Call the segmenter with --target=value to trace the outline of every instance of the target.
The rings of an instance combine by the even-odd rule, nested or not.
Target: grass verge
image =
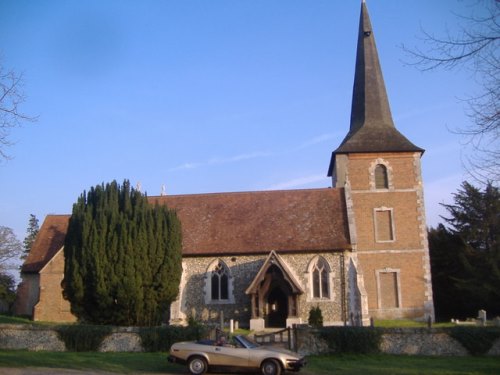
[[[30,324],[34,323],[30,320],[26,318],[17,317],[6,315],[4,315],[0,314],[0,324]]]
[[[500,374],[500,359],[497,357],[444,357],[404,356],[382,355],[342,355],[340,356],[317,356],[309,358],[309,364],[302,375],[322,375],[331,374],[354,375],[466,375]]]
[[[321,375],[332,374],[355,375],[389,375],[393,374],[402,375],[465,375],[500,374],[500,358],[496,357],[428,357],[406,356],[376,355],[343,355],[341,356],[314,356],[308,357],[308,366],[299,373],[303,375]],[[98,370],[125,374],[148,373],[186,374],[186,367],[167,363],[167,353],[132,353],[50,352],[0,351],[0,367],[38,367],[63,368],[87,371]]]

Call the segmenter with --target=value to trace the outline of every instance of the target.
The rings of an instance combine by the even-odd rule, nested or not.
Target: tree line
[[[437,320],[443,321],[455,318],[461,318],[476,317],[478,310],[485,309],[489,317],[500,316],[500,193],[498,188],[489,182],[483,189],[478,188],[467,182],[463,182],[457,193],[453,194],[454,204],[443,204],[447,211],[449,216],[443,217],[444,223],[428,230],[434,303]]]

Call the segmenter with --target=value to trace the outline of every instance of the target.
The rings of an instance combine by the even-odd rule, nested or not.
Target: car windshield
[[[236,340],[240,342],[243,346],[244,347],[250,349],[256,348],[260,345],[252,341],[246,337],[242,336],[235,336]]]

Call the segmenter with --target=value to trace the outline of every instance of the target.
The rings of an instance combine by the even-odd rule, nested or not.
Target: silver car
[[[170,350],[169,362],[187,364],[189,370],[191,374],[198,375],[203,374],[209,370],[213,370],[222,371],[226,370],[233,371],[240,371],[244,370],[253,371],[260,370],[263,375],[279,375],[285,371],[299,371],[306,363],[305,358],[294,352],[284,349],[267,346],[262,346],[253,342],[244,336],[236,335],[226,342],[225,340],[203,340],[187,342],[181,342],[173,344]]]

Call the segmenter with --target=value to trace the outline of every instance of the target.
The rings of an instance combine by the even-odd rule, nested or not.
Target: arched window
[[[312,268],[312,290],[313,298],[318,299],[330,299],[329,268],[328,264],[324,258],[318,257]]]
[[[229,277],[227,268],[223,262],[219,261],[219,262],[216,266],[211,273],[211,300],[228,300],[229,290]]]
[[[387,189],[389,188],[388,177],[387,167],[385,165],[381,164],[377,164],[375,168],[375,188],[378,189]]]

